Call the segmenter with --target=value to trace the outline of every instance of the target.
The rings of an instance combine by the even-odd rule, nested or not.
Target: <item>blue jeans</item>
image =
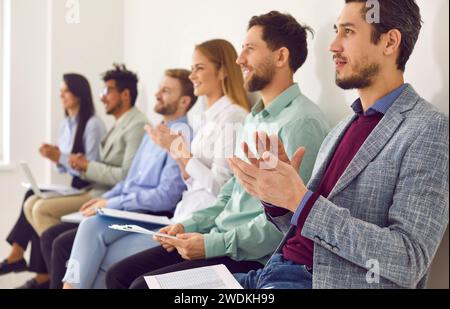
[[[285,260],[281,254],[275,254],[269,261],[264,268],[256,271],[253,270],[246,274],[234,274],[234,276],[241,285],[246,289],[312,289],[312,274],[308,271],[304,265],[298,265],[293,262]]]
[[[115,263],[127,257],[154,247],[160,245],[148,235],[137,234],[109,229],[108,226],[114,224],[136,224],[141,226],[150,230],[158,230],[161,226],[154,225],[147,223],[138,223],[114,218],[102,217],[97,215],[84,220],[79,226],[73,246],[63,282],[70,283],[75,289],[105,288],[105,274],[108,268]]]

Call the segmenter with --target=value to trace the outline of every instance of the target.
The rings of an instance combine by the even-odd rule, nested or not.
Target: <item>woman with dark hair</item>
[[[64,74],[60,92],[60,97],[65,113],[65,117],[58,131],[58,141],[57,145],[44,144],[40,147],[39,151],[42,156],[54,163],[60,173],[67,173],[72,176],[72,187],[79,189],[85,188],[91,184],[79,178],[79,172],[71,168],[68,161],[69,155],[83,153],[89,160],[98,161],[100,156],[99,150],[100,142],[106,131],[104,124],[96,115],[90,86],[86,78],[78,74]],[[0,275],[16,272],[27,271],[36,272],[37,276],[20,288],[36,289],[48,287],[48,272],[40,251],[40,243],[39,238],[43,231],[41,227],[37,228],[31,225],[27,219],[27,215],[23,209],[7,240],[12,247],[9,255],[0,265]],[[31,241],[32,247],[29,266],[24,259],[24,252]],[[33,198],[33,193],[30,189],[24,196],[24,204]]]

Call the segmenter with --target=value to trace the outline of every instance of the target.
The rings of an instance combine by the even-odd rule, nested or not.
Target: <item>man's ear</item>
[[[277,67],[282,67],[286,65],[289,65],[290,52],[288,48],[284,47],[282,47],[277,51],[277,55],[276,62]]]
[[[189,107],[190,109],[191,102],[191,98],[188,96],[184,96],[180,98],[180,104],[184,109],[184,110],[187,114]]]
[[[129,103],[131,107],[131,94],[129,89],[126,89],[120,93],[122,101],[123,102],[129,102]]]
[[[392,29],[385,34],[383,36],[382,42],[384,45],[384,54],[388,56],[392,55],[398,51],[399,53],[400,49],[400,45],[402,41],[402,35],[400,31],[396,29]]]

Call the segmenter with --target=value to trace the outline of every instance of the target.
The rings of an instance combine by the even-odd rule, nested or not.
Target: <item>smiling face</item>
[[[262,26],[254,26],[248,30],[247,36],[244,42],[242,51],[236,62],[240,65],[244,76],[244,85],[248,92],[260,91],[267,87],[272,81],[275,75],[276,66],[275,61],[274,51],[270,50],[263,38],[263,30]]]
[[[101,96],[101,100],[103,103],[105,107],[106,113],[109,115],[113,115],[115,114],[123,108],[124,104],[122,95],[119,91],[115,80],[109,80],[105,82],[105,87],[103,92]]]
[[[174,115],[178,111],[180,103],[182,96],[182,88],[179,80],[168,76],[164,76],[159,86],[158,90],[155,94],[156,102],[154,108],[155,112],[161,115],[167,116]]]
[[[189,78],[193,84],[194,88],[194,94],[197,96],[209,96],[213,94],[220,93],[222,92],[222,83],[220,79],[219,71],[216,67],[203,53],[196,49],[193,54],[192,65],[192,71]]]
[[[372,26],[363,19],[363,15],[364,3],[355,3],[346,4],[335,26],[336,36],[330,47],[330,51],[332,52],[336,70],[336,84],[343,89],[363,89],[371,86],[378,75],[381,67],[383,51],[381,44],[377,45],[371,42],[372,30]]]

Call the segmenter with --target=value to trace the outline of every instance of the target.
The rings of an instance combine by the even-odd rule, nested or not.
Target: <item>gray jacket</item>
[[[394,103],[363,145],[335,186],[327,199],[320,197],[314,205],[304,225],[302,235],[315,243],[313,269],[313,288],[425,288],[429,269],[447,226],[449,217],[448,199],[449,189],[449,124],[448,117],[440,113],[416,93],[410,84]],[[320,150],[308,188],[315,192],[338,143],[355,117],[354,115],[337,126],[325,140]],[[290,235],[286,235],[283,244]],[[290,218],[284,217],[285,222]]]
[[[91,195],[97,196],[108,190],[121,181],[125,179],[134,157],[144,135],[144,126],[147,122],[146,116],[135,107],[122,116],[114,126],[104,137],[101,142],[100,149],[100,162],[90,162],[87,171],[82,174],[82,178],[90,181],[95,182],[94,189]]]

